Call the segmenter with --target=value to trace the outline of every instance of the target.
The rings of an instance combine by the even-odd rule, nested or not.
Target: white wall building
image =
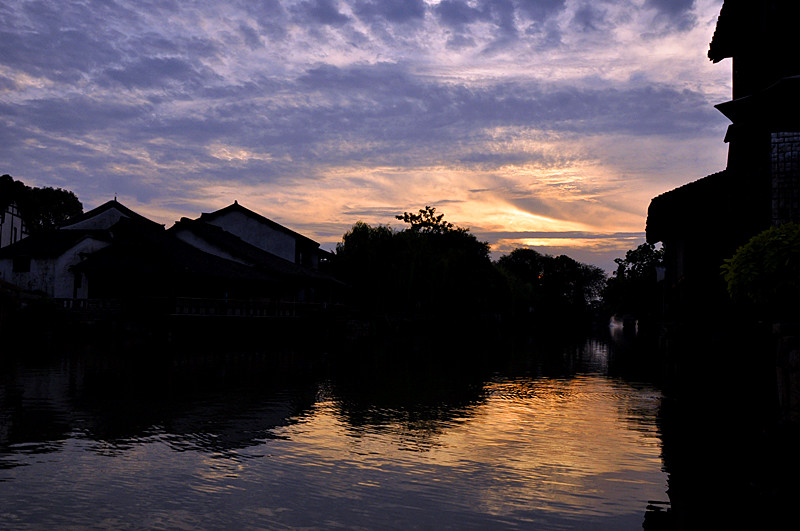
[[[232,205],[211,213],[203,213],[197,221],[204,222],[222,229],[236,236],[242,240],[260,249],[293,263],[315,269],[319,266],[320,249],[318,243],[267,218],[240,205],[235,201]],[[213,250],[204,248],[206,252],[214,252]],[[196,243],[187,240],[191,245]]]
[[[56,230],[26,238],[0,249],[0,279],[15,285],[25,290],[39,292],[51,297],[60,298],[88,298],[88,282],[83,274],[73,272],[71,268],[89,255],[109,245],[112,240],[110,229],[122,219],[131,219],[163,230],[162,226],[132,211],[123,205],[114,200],[72,219],[69,223]]]

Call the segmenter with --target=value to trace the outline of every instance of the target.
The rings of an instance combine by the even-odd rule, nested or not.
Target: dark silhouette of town
[[[618,270],[607,280],[601,270],[564,256],[555,257],[520,248],[492,263],[488,245],[429,206],[397,215],[404,229],[355,223],[334,252],[324,251],[317,242],[237,203],[193,219],[183,218],[168,229],[134,212],[115,199],[84,213],[72,192],[49,189],[37,191],[4,174],[0,179],[0,332],[6,345],[97,338],[127,344],[237,345],[237,349],[288,350],[297,342],[348,345],[389,335],[418,338],[426,346],[439,340],[451,343],[546,342],[544,338],[604,330],[612,315],[624,331],[614,353],[655,367],[668,395],[660,419],[671,506],[668,510],[654,505],[643,523],[647,529],[694,529],[699,521],[737,519],[744,525],[770,526],[795,500],[800,463],[796,450],[800,410],[800,150],[800,57],[793,39],[800,6],[789,0],[754,2],[725,0],[707,55],[714,63],[732,59],[733,99],[715,106],[731,121],[724,139],[729,148],[726,168],[653,198],[649,208],[646,227],[647,242],[617,260]],[[313,402],[313,393],[302,391],[308,401],[263,414],[262,433]],[[710,430],[724,430],[729,448],[709,447],[704,439]],[[427,357],[430,348],[401,352],[407,359]],[[219,443],[236,447],[235,433]],[[357,419],[365,411],[345,411]],[[467,393],[465,401],[481,399]]]

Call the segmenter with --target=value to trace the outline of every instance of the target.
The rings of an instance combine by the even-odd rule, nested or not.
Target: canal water
[[[501,362],[476,368],[465,362],[429,363],[424,355],[407,364],[399,359],[378,363],[340,363],[322,354],[311,363],[298,362],[298,356],[216,352],[202,355],[135,353],[122,356],[103,348],[66,356],[36,356],[4,361],[0,378],[0,529],[87,528],[140,529],[558,529],[640,530],[647,515],[669,509],[660,418],[664,397],[658,386],[636,378],[613,375],[613,352],[604,341],[589,340],[582,344],[539,350],[532,348],[498,357]]]

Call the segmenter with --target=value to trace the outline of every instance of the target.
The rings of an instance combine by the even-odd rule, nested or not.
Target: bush
[[[724,262],[722,270],[729,294],[734,301],[754,305],[760,312],[775,317],[795,316],[799,313],[797,307],[800,302],[800,224],[788,223],[777,227],[773,227],[755,236],[737,250],[735,254]]]

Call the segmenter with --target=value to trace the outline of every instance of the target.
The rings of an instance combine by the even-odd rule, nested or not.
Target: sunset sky
[[[712,105],[730,99],[730,62],[712,64],[705,56],[723,0],[12,0],[0,2],[0,170],[32,186],[54,186],[74,190],[87,210],[113,198],[168,227],[182,216],[194,217],[230,204],[234,200],[331,248],[357,220],[403,227],[393,216],[430,205],[491,244],[495,256],[525,245],[549,254],[564,254],[611,270],[612,260],[642,242],[648,204],[652,196],[725,168],[727,121]]]

